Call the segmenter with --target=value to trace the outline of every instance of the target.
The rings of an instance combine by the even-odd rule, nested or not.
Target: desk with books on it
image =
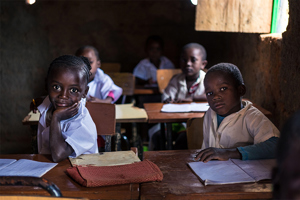
[[[47,179],[57,185],[61,191],[64,197],[79,197],[93,199],[139,199],[139,184],[126,184],[122,185],[108,186],[89,188],[81,186],[66,174],[66,169],[71,166],[70,162],[67,158],[66,160],[60,162],[52,169],[43,176],[43,178]],[[40,188],[28,186],[0,186],[0,195],[30,195],[49,196],[48,192]],[[1,159],[9,158],[18,159],[28,159],[37,161],[48,162],[52,162],[50,155],[30,154],[24,154],[14,155],[0,155]]]
[[[258,183],[245,183],[221,185],[214,185],[204,186],[186,163],[193,162],[193,159],[196,154],[197,150],[177,150],[175,151],[150,151],[144,153],[144,159],[147,159],[155,163],[161,170],[164,176],[162,182],[158,182],[142,183],[140,186],[140,200],[151,199],[219,199],[272,199],[272,185],[270,180],[257,182]]]

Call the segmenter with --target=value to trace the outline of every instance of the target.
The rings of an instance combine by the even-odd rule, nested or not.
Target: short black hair
[[[69,55],[64,55],[57,58],[52,61],[48,70],[47,77],[49,77],[51,71],[53,70],[61,67],[74,70],[82,71],[85,77],[86,77],[87,83],[91,74],[90,72],[91,68],[91,66],[87,58],[82,56],[78,57],[79,56]]]
[[[206,60],[207,58],[207,54],[205,49],[201,44],[195,43],[189,43],[185,45],[182,49],[182,54],[186,49],[191,48],[199,49],[201,52],[202,57],[202,61]]]
[[[216,72],[220,72],[226,74],[227,74],[231,77],[234,82],[236,87],[239,87],[240,85],[244,85],[244,81],[241,73],[237,66],[233,64],[229,63],[221,63],[217,64],[208,69],[208,72],[207,70],[205,78],[211,73]]]
[[[87,45],[83,46],[78,49],[77,50],[75,53],[76,56],[78,56],[82,55],[83,51],[87,49],[89,49],[93,50],[98,61],[100,60],[100,58],[98,50],[94,47],[90,45]]]
[[[299,141],[300,137],[300,111],[298,111],[286,122],[281,132],[280,138],[279,138],[276,151],[277,157],[277,161],[279,168],[281,163],[282,164],[290,150],[291,144],[294,141]]]
[[[164,42],[162,38],[163,37],[161,37],[158,35],[152,35],[148,37],[146,41],[146,46],[145,44],[146,48],[147,48],[150,43],[154,41],[155,42],[159,43],[162,49],[164,49]]]

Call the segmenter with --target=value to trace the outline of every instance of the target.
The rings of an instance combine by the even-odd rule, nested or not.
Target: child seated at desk
[[[204,80],[205,90],[208,102],[210,106],[209,110],[205,114],[203,126],[203,140],[202,149],[194,159],[206,162],[213,159],[222,160],[228,160],[228,158],[245,160],[275,158],[275,149],[278,138],[280,134],[278,130],[268,118],[256,108],[252,104],[250,101],[242,101],[242,96],[245,94],[246,90],[242,76],[239,70],[235,65],[227,63],[220,63],[210,68],[207,72]]]
[[[182,73],[173,76],[168,85],[165,89],[163,93],[162,99],[164,103],[178,102],[187,101],[206,101],[204,82],[205,72],[202,70],[206,67],[207,62],[206,58],[207,56],[205,48],[201,45],[197,43],[189,43],[183,47],[181,55],[180,64],[181,70],[182,68]]]
[[[299,111],[291,117],[284,126],[277,146],[277,167],[273,171],[273,199],[300,199],[300,156],[299,158],[300,150],[300,111]]]
[[[111,78],[100,69],[101,65],[101,61],[99,55],[99,54],[96,48],[92,46],[83,46],[78,49],[75,54],[77,56],[82,56],[87,57],[92,67],[91,71],[91,75],[88,82],[89,90],[87,96],[87,100],[91,102],[110,103],[115,103],[122,94],[122,88],[119,87],[115,85]]]
[[[156,73],[157,69],[174,69],[174,65],[173,64],[169,59],[162,55],[164,46],[164,44],[163,40],[160,36],[154,35],[147,37],[145,50],[148,57],[140,61],[136,67],[134,69],[133,74],[136,78],[136,83],[139,85],[143,85],[147,84],[152,85],[157,83],[156,77]]]
[[[43,102],[43,103],[37,107],[41,114],[39,122],[37,135],[38,139],[38,152],[41,154],[51,154],[54,162],[58,162],[64,160],[69,156],[76,157],[82,154],[98,153],[97,140],[97,132],[96,127],[85,105],[85,98],[88,91],[88,87],[87,85],[90,75],[90,71],[91,67],[88,60],[83,57],[78,57],[70,55],[65,55],[57,58],[50,64],[47,75],[47,87],[48,95]]]

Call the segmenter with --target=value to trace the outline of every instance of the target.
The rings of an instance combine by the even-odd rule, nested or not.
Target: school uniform
[[[76,157],[82,154],[89,154],[98,153],[97,138],[97,132],[96,127],[85,105],[86,102],[85,99],[81,99],[78,114],[71,118],[64,120],[60,121],[62,135],[66,142],[73,148],[74,152],[69,157]],[[38,150],[39,154],[51,154],[49,139],[49,132],[50,126],[46,127],[46,113],[52,106],[48,95],[42,103],[38,108],[41,114],[38,126],[37,141],[38,139]]]
[[[97,98],[100,99],[105,99],[109,96],[113,98],[112,104],[113,103],[115,103],[119,98],[122,94],[122,88],[119,87],[114,84],[113,80],[100,69],[98,68],[95,75],[94,80],[88,83],[89,89],[87,96],[88,97],[92,96]]]
[[[273,157],[275,149],[277,138],[279,137],[280,133],[273,123],[262,113],[258,109],[254,107],[250,101],[242,101],[243,107],[241,110],[237,112],[225,117],[222,121],[218,127],[217,114],[210,108],[206,113],[204,118],[203,129],[203,141],[202,148],[214,147],[219,148],[234,148],[238,147],[238,149],[243,157],[243,149],[248,149],[245,147],[251,145],[256,148],[248,148],[250,152],[246,153],[242,160],[251,159],[251,155],[249,159],[248,153],[253,154],[253,150],[258,149],[254,146],[260,143],[270,145],[267,148],[269,152],[268,155]],[[271,138],[276,138],[273,140],[271,140],[271,145],[268,143],[263,143]],[[266,145],[263,145],[262,149],[266,149]]]
[[[138,64],[134,69],[133,74],[134,76],[139,78],[143,80],[149,80],[151,77],[153,81],[157,81],[156,73],[157,69],[155,65],[154,64],[150,62],[149,58],[147,58],[142,60],[138,63]],[[160,59],[161,61],[159,68],[160,69],[173,69],[175,68],[173,64],[169,59],[162,55]]]
[[[164,101],[169,98],[171,97],[172,100],[176,99],[197,98],[202,97],[200,96],[205,97],[204,77],[206,73],[204,71],[200,70],[199,76],[196,81],[191,87],[189,90],[187,89],[186,78],[185,74],[182,73],[174,75],[165,89],[162,96],[162,100]]]

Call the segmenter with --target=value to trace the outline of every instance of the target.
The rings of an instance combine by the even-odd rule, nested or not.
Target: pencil
[[[33,105],[36,106],[35,100],[33,99],[32,98]]]

